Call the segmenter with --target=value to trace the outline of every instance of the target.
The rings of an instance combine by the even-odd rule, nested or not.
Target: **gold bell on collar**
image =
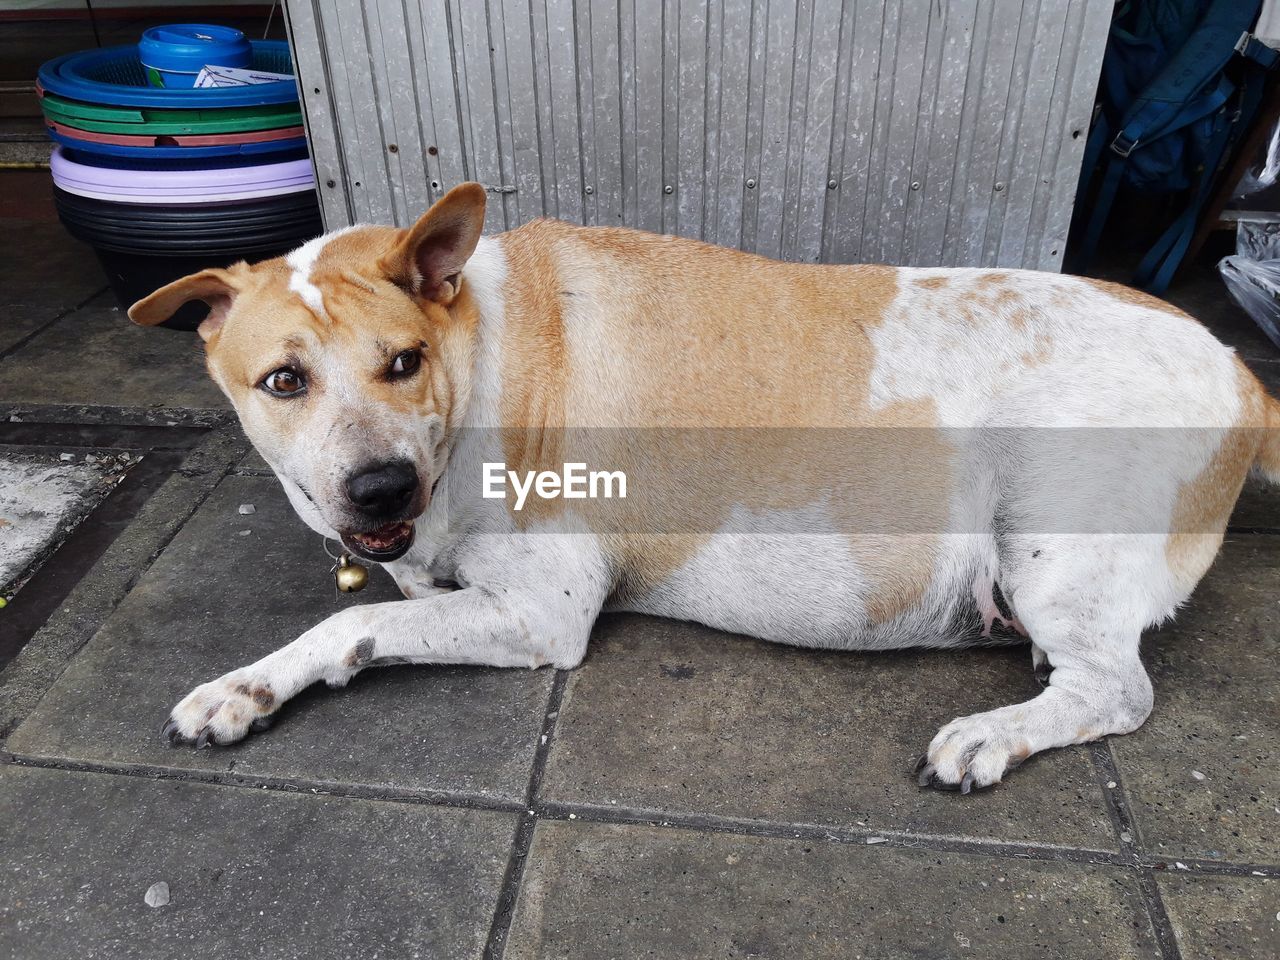
[[[356,562],[347,554],[343,554],[339,560],[335,573],[336,584],[338,589],[343,592],[358,592],[367,586],[369,575],[368,568]]]

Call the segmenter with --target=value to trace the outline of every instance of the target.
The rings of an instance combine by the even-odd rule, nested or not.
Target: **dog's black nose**
[[[409,503],[418,487],[418,476],[412,463],[402,460],[373,465],[354,472],[346,480],[347,493],[351,502],[362,511],[373,515],[392,517],[401,512]]]

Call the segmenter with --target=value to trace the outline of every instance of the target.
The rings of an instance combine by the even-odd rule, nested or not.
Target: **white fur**
[[[626,607],[638,612],[700,622],[724,630],[797,645],[850,648],[866,621],[863,599],[867,588],[846,538],[830,533],[836,525],[824,504],[797,510],[754,512],[736,506],[725,524],[671,577]]]
[[[289,289],[297,294],[308,308],[319,316],[324,316],[324,306],[322,292],[312,281],[311,274],[315,263],[326,245],[335,238],[356,228],[357,225],[336,230],[312,239],[287,255],[286,260],[292,269],[289,281]]]

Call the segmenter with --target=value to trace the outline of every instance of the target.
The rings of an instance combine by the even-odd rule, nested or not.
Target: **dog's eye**
[[[278,397],[291,397],[302,393],[306,387],[306,382],[302,374],[293,368],[283,367],[268,374],[261,382],[260,386],[267,392]]]
[[[395,378],[411,376],[419,369],[421,361],[420,353],[416,350],[405,350],[398,354],[393,360],[389,369],[389,376]]]

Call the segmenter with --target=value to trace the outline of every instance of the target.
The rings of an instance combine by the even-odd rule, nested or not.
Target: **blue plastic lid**
[[[246,67],[251,63],[252,49],[249,42],[241,31],[230,27],[205,24],[174,24],[146,29],[138,45],[139,59],[147,66],[160,70],[194,73],[207,65],[230,67]]]
[[[207,109],[266,105],[296,102],[299,97],[294,79],[232,87],[196,89],[190,88],[158,88],[150,85],[138,54],[137,44],[68,53],[45,63],[39,69],[38,82],[42,90],[70,99],[117,106]],[[294,73],[286,41],[249,41],[254,54],[250,69],[286,74]]]

